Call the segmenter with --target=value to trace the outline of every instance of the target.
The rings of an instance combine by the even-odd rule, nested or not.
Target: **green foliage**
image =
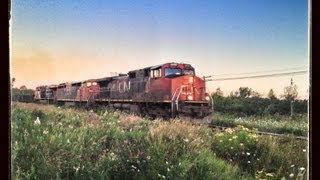
[[[214,107],[215,111],[227,114],[233,114],[239,116],[258,115],[262,116],[263,115],[273,115],[277,114],[284,115],[290,115],[290,101],[277,99],[278,98],[263,98],[256,96],[251,97],[247,97],[247,95],[242,95],[245,97],[239,96],[231,96],[227,97],[219,96],[213,96],[214,100]],[[294,113],[299,114],[308,112],[308,100],[295,100],[293,103],[293,109]]]
[[[273,138],[257,135],[252,131],[240,126],[233,129],[228,129],[224,132],[215,132],[205,126],[195,126],[178,120],[167,122],[156,120],[152,122],[133,115],[125,115],[118,112],[102,111],[94,112],[32,104],[14,103],[12,107],[12,121],[11,125],[12,133],[12,174],[14,179],[254,179],[277,179],[294,177],[296,179],[306,179],[307,157],[307,142],[288,138]]]
[[[260,131],[270,132],[284,134],[292,134],[298,136],[308,136],[308,118],[306,114],[294,115],[293,117],[276,115],[270,116],[272,115],[266,116],[256,116],[238,117],[230,115],[215,113],[212,121],[212,125],[231,127],[236,127],[234,126],[241,125],[252,129],[254,128]]]
[[[24,89],[12,88],[11,95],[12,101],[27,102],[32,102],[33,100],[33,90],[29,89]]]
[[[14,104],[12,108],[12,173],[14,179],[213,179],[248,179],[249,177],[241,175],[239,169],[216,157],[211,150],[212,133],[207,127],[196,127],[180,122],[151,122],[132,115],[123,115],[117,112],[89,112],[51,106],[51,108],[31,108],[42,106],[29,104],[29,105]]]
[[[244,171],[254,176],[258,179],[262,178],[271,179],[281,179],[282,177],[289,178],[292,173],[295,177],[299,174],[306,180],[306,173],[301,171],[307,167],[307,154],[306,152],[307,142],[303,142],[288,138],[277,139],[269,137],[255,135],[257,134],[242,126],[239,126],[233,129],[228,129],[224,132],[216,133],[213,144],[213,149],[217,156],[236,164]]]

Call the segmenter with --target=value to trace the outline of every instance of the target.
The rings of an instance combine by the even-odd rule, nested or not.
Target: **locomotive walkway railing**
[[[178,110],[179,110],[179,103],[178,105],[179,101],[179,98],[181,94],[182,90],[183,87],[187,87],[189,85],[182,85],[176,89],[172,97],[171,102],[171,107],[172,117],[174,114],[174,112]],[[179,92],[177,95],[178,90]],[[176,110],[175,109],[174,107],[176,107]]]

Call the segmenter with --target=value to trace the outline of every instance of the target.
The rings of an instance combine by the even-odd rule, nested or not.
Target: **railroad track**
[[[252,131],[250,132],[256,133],[260,135],[270,136],[283,137],[292,137],[296,139],[304,140],[308,140],[308,137],[302,136],[298,136],[286,134],[281,134],[268,132],[258,131]],[[213,128],[217,128],[223,130],[227,129],[228,128],[233,128],[235,127],[230,127],[218,126],[210,124],[208,124],[208,127]]]
[[[210,118],[199,119],[195,119],[186,117],[183,117],[182,119],[192,123],[192,124],[205,125],[206,125],[211,128],[217,128],[221,130],[224,130],[228,128],[233,128],[235,127],[230,127],[220,126],[214,125],[210,123]],[[251,130],[252,133],[255,133],[261,135],[268,136],[285,137],[292,137],[296,139],[308,141],[308,137],[302,136],[297,136],[289,134],[283,134],[268,132],[259,131],[255,131]]]

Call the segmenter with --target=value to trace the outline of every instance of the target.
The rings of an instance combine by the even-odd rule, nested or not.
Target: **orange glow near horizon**
[[[150,65],[142,61],[141,64],[135,64],[130,67],[127,66],[129,60],[121,62],[119,61],[112,61],[110,57],[103,60],[96,59],[96,57],[90,57],[90,55],[80,54],[76,54],[72,55],[72,53],[62,54],[60,58],[54,56],[47,52],[41,51],[27,51],[29,52],[24,54],[22,50],[20,54],[13,54],[11,61],[11,77],[15,77],[16,81],[13,86],[20,88],[23,84],[28,88],[33,89],[37,86],[42,85],[46,85],[57,84],[70,81],[80,81],[95,78],[100,78],[110,76],[110,72],[126,73],[134,67],[142,68]],[[225,96],[230,94],[231,91],[235,91],[240,87],[248,87],[264,96],[266,96],[271,87],[279,98],[283,91],[284,87],[289,85],[289,81],[291,77],[277,77],[273,78],[229,81],[215,81],[207,82],[207,86],[213,93],[219,86],[223,92]],[[294,77],[295,82],[298,86],[299,98],[307,99],[308,90],[307,75],[301,76]],[[194,62],[190,64],[196,68],[197,75],[201,77],[203,73],[198,70],[197,67],[203,65],[200,63]],[[157,63],[153,65],[160,64],[161,63]]]

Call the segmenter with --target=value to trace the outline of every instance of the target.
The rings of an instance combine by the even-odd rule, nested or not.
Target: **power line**
[[[291,72],[279,73],[269,74],[261,75],[247,76],[233,77],[223,78],[209,79],[205,81],[217,81],[230,80],[243,79],[256,78],[271,77],[284,76],[296,74],[303,74],[309,72],[306,70],[302,70],[304,71],[297,71]]]
[[[293,68],[280,69],[265,71],[257,71],[253,72],[241,73],[225,74],[214,75],[217,76],[228,76],[241,75],[250,74],[265,73],[277,72],[282,71],[297,70],[301,70],[305,68],[305,66],[302,66]]]

